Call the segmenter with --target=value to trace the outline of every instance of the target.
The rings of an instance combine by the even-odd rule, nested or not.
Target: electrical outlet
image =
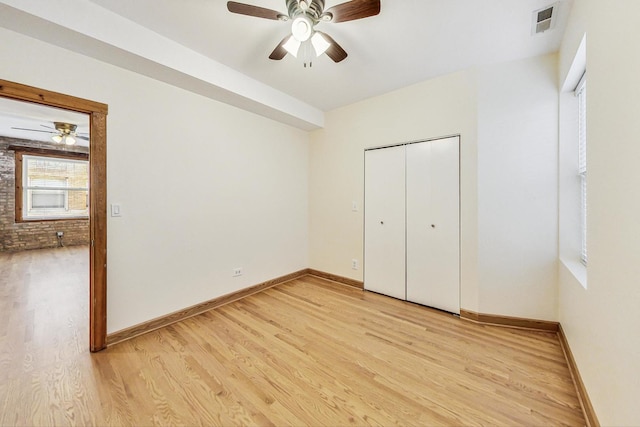
[[[56,231],[56,235],[58,238],[63,237],[64,233],[62,231],[58,231],[57,233]]]
[[[234,268],[233,271],[233,277],[237,277],[243,275],[242,268]]]
[[[359,269],[359,264],[357,259],[352,259],[352,269],[357,270]]]

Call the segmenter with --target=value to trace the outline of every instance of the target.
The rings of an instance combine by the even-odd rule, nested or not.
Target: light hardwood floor
[[[88,252],[84,247],[0,255],[0,425],[354,425],[585,425],[563,353],[556,334],[479,325],[430,309],[307,276],[112,347],[96,355],[88,352],[87,288]]]

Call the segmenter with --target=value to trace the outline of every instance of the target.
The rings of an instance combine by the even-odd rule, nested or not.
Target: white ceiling
[[[317,28],[332,36],[350,55],[338,65],[325,56],[318,58],[311,68],[303,68],[302,62],[288,55],[280,62],[267,59],[272,50],[290,31],[289,23],[233,14],[227,11],[226,0],[76,0],[72,2],[50,3],[39,0],[0,0],[0,23],[5,27],[162,80],[166,67],[176,70],[180,77],[168,82],[305,129],[322,128],[324,112],[441,75],[487,64],[520,59],[558,51],[573,0],[558,0],[556,28],[539,35],[531,35],[532,12],[552,5],[554,0],[381,0],[381,13],[374,17],[342,23],[319,23]],[[0,135],[48,140],[50,135],[39,132],[12,131],[11,127],[44,129],[42,125],[51,126],[55,120],[79,124],[78,132],[88,132],[88,117],[26,103],[0,104]],[[285,12],[285,0],[247,0],[246,3]],[[326,9],[344,0],[326,0]],[[104,49],[105,44],[118,49]]]
[[[572,0],[559,0],[557,27],[535,37],[531,35],[532,12],[553,4],[555,0],[381,0],[381,15],[360,20],[341,23],[321,23],[316,27],[330,35],[348,52],[349,57],[337,65],[324,55],[316,60],[311,68],[303,68],[302,62],[288,55],[281,61],[268,60],[268,56],[275,47],[291,30],[288,23],[234,14],[227,11],[225,0],[90,0],[95,3],[134,22],[322,110],[326,111],[441,75],[484,64],[514,60],[557,51],[566,25]],[[246,3],[286,12],[285,0],[245,0]],[[325,9],[338,4],[345,0],[326,0]]]

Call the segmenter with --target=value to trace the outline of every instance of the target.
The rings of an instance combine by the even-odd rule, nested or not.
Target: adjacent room
[[[640,338],[639,291],[640,201],[637,194],[640,126],[638,26],[640,3],[633,0],[480,0],[272,0],[239,2],[218,0],[75,0],[71,2],[0,0],[0,425],[625,425],[640,425]]]

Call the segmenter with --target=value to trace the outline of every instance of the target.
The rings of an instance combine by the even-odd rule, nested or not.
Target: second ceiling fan
[[[324,0],[286,0],[287,14],[261,7],[232,1],[228,1],[227,5],[229,12],[245,15],[281,21],[291,21],[291,34],[287,36],[278,44],[269,57],[273,60],[282,60],[288,53],[296,57],[301,54],[306,57],[310,57],[312,48],[316,57],[325,53],[336,63],[344,60],[347,56],[346,51],[332,38],[328,35],[315,29],[316,25],[321,22],[330,22],[337,23],[360,19],[380,14],[380,0],[352,0],[324,10]]]
[[[57,144],[72,145],[76,143],[76,139],[80,139],[89,141],[89,136],[85,133],[81,134],[77,132],[77,126],[78,125],[64,122],[53,122],[54,126],[53,128],[45,125],[39,125],[49,130],[44,130],[29,128],[12,127],[12,129],[34,132],[48,133],[54,135],[50,138]]]

